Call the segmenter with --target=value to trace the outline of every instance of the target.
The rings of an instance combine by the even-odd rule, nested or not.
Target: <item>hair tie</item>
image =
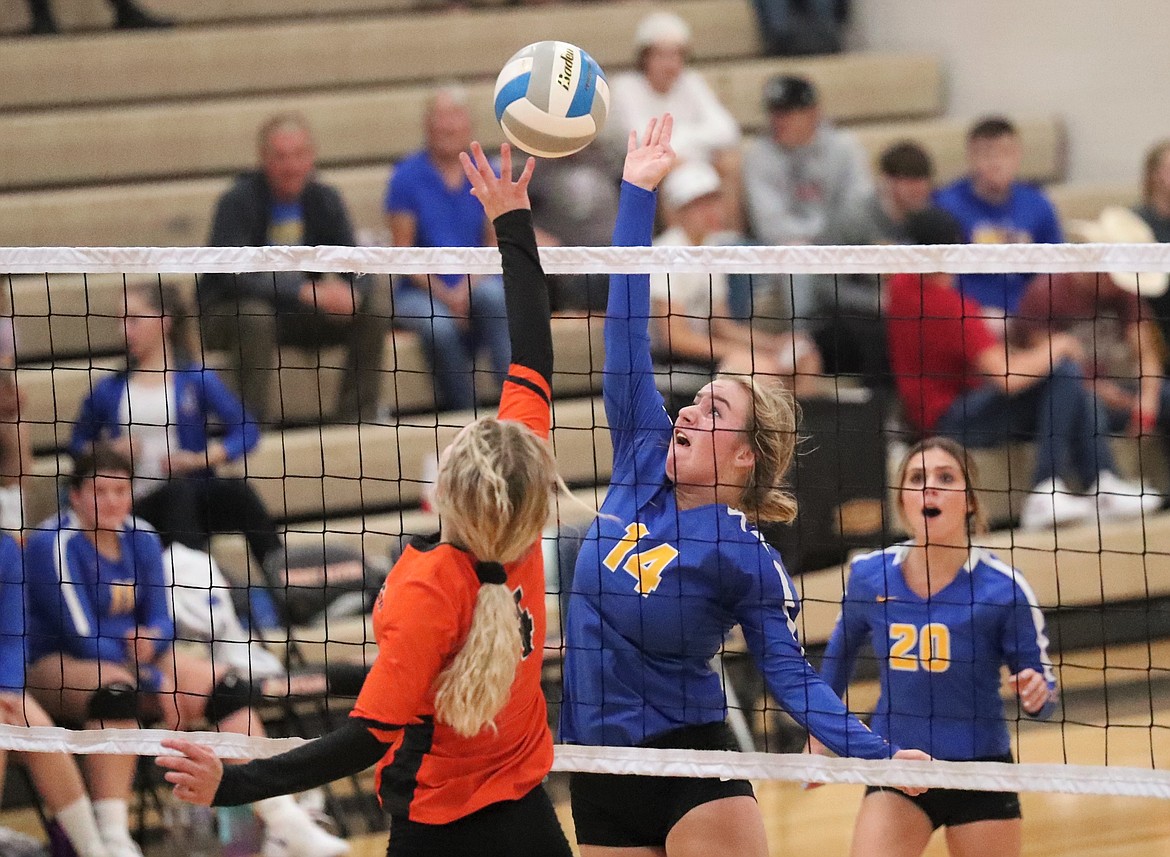
[[[501,585],[505,584],[507,579],[505,568],[501,563],[489,561],[476,561],[475,566],[476,573],[481,584],[494,584]]]

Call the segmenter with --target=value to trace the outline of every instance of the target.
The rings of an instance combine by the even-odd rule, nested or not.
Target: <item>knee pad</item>
[[[252,700],[252,687],[249,681],[233,673],[229,673],[214,686],[209,697],[205,711],[206,719],[212,723],[217,723],[238,711],[250,707]]]
[[[87,719],[102,721],[113,720],[134,720],[137,716],[138,702],[134,687],[128,683],[120,682],[99,687],[90,698],[87,709]]]

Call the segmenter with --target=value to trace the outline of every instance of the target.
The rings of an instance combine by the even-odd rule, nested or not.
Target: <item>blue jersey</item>
[[[25,677],[26,618],[24,569],[20,548],[10,535],[0,533],[0,692],[19,692],[23,690]]]
[[[909,547],[901,545],[860,557],[853,562],[840,617],[829,642],[822,669],[826,682],[843,695],[862,646],[871,642],[880,673],[881,691],[872,723],[873,729],[900,746],[920,749],[937,758],[955,761],[1001,756],[1011,751],[1001,692],[1001,666],[1005,665],[1012,674],[1029,667],[1045,676],[1051,690],[1057,685],[1048,653],[1044,620],[1034,595],[1021,573],[983,549],[972,549],[970,559],[952,583],[926,600],[908,589],[900,567]],[[1055,704],[1050,700],[1035,717],[1049,717]]]
[[[681,511],[664,468],[672,425],[655,385],[650,356],[648,275],[612,277],[606,326],[604,400],[614,447],[614,463],[610,489],[578,556],[567,623],[561,741],[585,745],[634,746],[678,727],[721,721],[726,715],[726,699],[712,662],[731,628],[738,622],[773,694],[792,715],[838,753],[873,758],[889,756],[893,749],[846,712],[842,702],[808,665],[795,633],[799,602],[779,557],[739,511],[720,504]],[[623,187],[614,245],[649,246],[656,195],[627,184]]]
[[[962,226],[965,242],[972,243],[1008,244],[1035,243],[1062,243],[1063,235],[1055,210],[1048,198],[1038,189],[1022,183],[1014,183],[1007,200],[1001,204],[990,203],[976,195],[970,178],[963,178],[935,193],[935,203],[954,216]],[[962,293],[983,306],[1002,309],[1009,315],[1015,312],[1031,274],[963,274],[959,279]]]
[[[149,524],[130,517],[120,534],[121,554],[117,559],[100,554],[72,514],[66,513],[41,525],[26,541],[25,556],[29,605],[35,628],[29,639],[30,661],[49,653],[62,652],[80,659],[105,661],[125,665],[138,672],[148,686],[158,680],[154,671],[132,662],[132,650],[127,638],[140,629],[150,628],[157,652],[170,647],[175,633],[163,567],[161,541]]]

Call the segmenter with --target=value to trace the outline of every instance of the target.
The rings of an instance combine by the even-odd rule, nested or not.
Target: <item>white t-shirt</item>
[[[179,449],[175,419],[176,411],[173,385],[168,377],[166,382],[130,380],[121,406],[120,423],[132,443],[134,476],[134,495],[139,498],[149,493],[168,477],[166,464],[172,451]]]
[[[710,161],[716,152],[736,146],[741,140],[740,126],[732,115],[722,104],[701,75],[692,69],[684,69],[671,91],[663,95],[654,90],[641,72],[627,72],[616,75],[611,85],[612,114],[610,121],[614,135],[620,139],[623,147],[631,129],[642,135],[650,119],[670,111],[674,120],[671,144],[680,161],[693,160]]]
[[[651,300],[661,300],[667,303],[672,314],[685,316],[688,325],[699,334],[708,335],[714,307],[718,306],[725,312],[729,297],[729,285],[726,273],[674,273],[670,274],[652,274],[650,281]],[[694,246],[681,228],[675,227],[662,232],[654,241],[654,246],[674,246],[681,247]],[[721,236],[710,236],[705,245],[710,246],[719,246]],[[656,347],[661,348],[666,345],[657,339],[657,324],[652,324]]]

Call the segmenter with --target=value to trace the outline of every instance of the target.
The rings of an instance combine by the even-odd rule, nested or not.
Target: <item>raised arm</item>
[[[630,455],[641,432],[657,429],[669,431],[670,421],[663,408],[662,397],[655,388],[649,336],[650,298],[649,274],[615,274],[611,276],[605,327],[604,399],[614,445],[615,459]],[[635,132],[629,134],[618,215],[613,238],[613,246],[650,246],[656,205],[656,187],[673,165],[675,156],[670,144],[673,122],[667,113],[661,120],[651,120],[641,145]]]
[[[553,353],[548,288],[540,262],[532,223],[528,187],[535,165],[535,159],[529,157],[520,176],[513,182],[511,148],[506,144],[501,146],[499,176],[491,167],[480,144],[472,143],[472,158],[461,152],[461,162],[472,187],[472,193],[480,202],[493,226],[502,258],[504,288],[512,356],[512,364],[505,382],[499,410],[499,418],[521,421],[544,438],[549,434]]]

